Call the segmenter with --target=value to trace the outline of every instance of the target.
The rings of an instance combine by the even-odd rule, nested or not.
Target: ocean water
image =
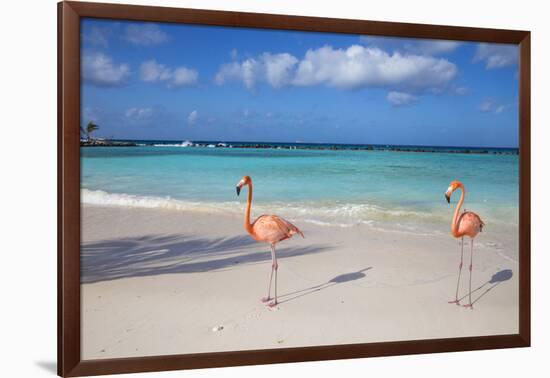
[[[447,153],[443,148],[440,152],[409,152],[378,149],[370,150],[288,149],[266,148],[233,148],[181,147],[168,144],[160,145],[152,143],[138,147],[117,147],[81,148],[81,183],[83,203],[116,206],[167,208],[190,211],[242,213],[246,200],[246,188],[238,198],[234,187],[243,175],[251,175],[254,187],[253,217],[265,213],[274,213],[293,221],[347,227],[363,224],[388,230],[436,233],[447,233],[454,208],[460,193],[456,191],[449,206],[444,198],[444,193],[452,180],[461,180],[466,186],[465,208],[477,212],[486,223],[486,230],[517,234],[518,216],[518,156],[514,154]]]

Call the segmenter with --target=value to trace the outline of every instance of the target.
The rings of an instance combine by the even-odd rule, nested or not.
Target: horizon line
[[[185,141],[194,142],[205,142],[228,143],[266,144],[270,144],[274,143],[279,144],[299,144],[322,145],[340,145],[363,146],[386,146],[409,147],[426,147],[449,148],[465,148],[488,149],[519,149],[519,146],[512,147],[508,146],[470,146],[448,145],[432,145],[410,144],[375,143],[353,143],[331,142],[315,142],[295,141],[291,142],[271,141],[254,141],[230,140],[222,139],[216,140],[198,139],[194,140],[190,139],[144,139],[110,138],[106,137],[102,139],[110,140],[131,141],[145,141],[168,142],[181,142]]]

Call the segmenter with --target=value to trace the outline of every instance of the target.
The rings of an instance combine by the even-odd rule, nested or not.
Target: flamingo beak
[[[240,195],[241,187],[240,186],[236,186],[236,191],[238,197]]]
[[[445,197],[448,203],[450,204],[450,195],[447,193],[445,193]]]

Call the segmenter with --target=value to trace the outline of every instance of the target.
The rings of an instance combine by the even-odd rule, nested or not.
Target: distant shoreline
[[[519,149],[506,147],[505,148],[495,147],[457,147],[423,146],[389,145],[367,144],[329,144],[301,143],[280,143],[276,142],[272,143],[260,142],[239,142],[199,141],[195,142],[187,141],[183,142],[165,141],[146,141],[97,139],[92,141],[80,141],[80,147],[173,147],[196,148],[235,148],[254,149],[297,150],[331,150],[340,151],[344,150],[361,151],[381,151],[404,152],[433,153],[487,154],[508,155],[519,155]]]

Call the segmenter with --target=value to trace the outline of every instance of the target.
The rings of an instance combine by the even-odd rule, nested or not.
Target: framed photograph
[[[75,376],[530,346],[530,32],[524,31],[91,3],[61,2],[58,6],[58,133],[59,137],[58,374]]]

